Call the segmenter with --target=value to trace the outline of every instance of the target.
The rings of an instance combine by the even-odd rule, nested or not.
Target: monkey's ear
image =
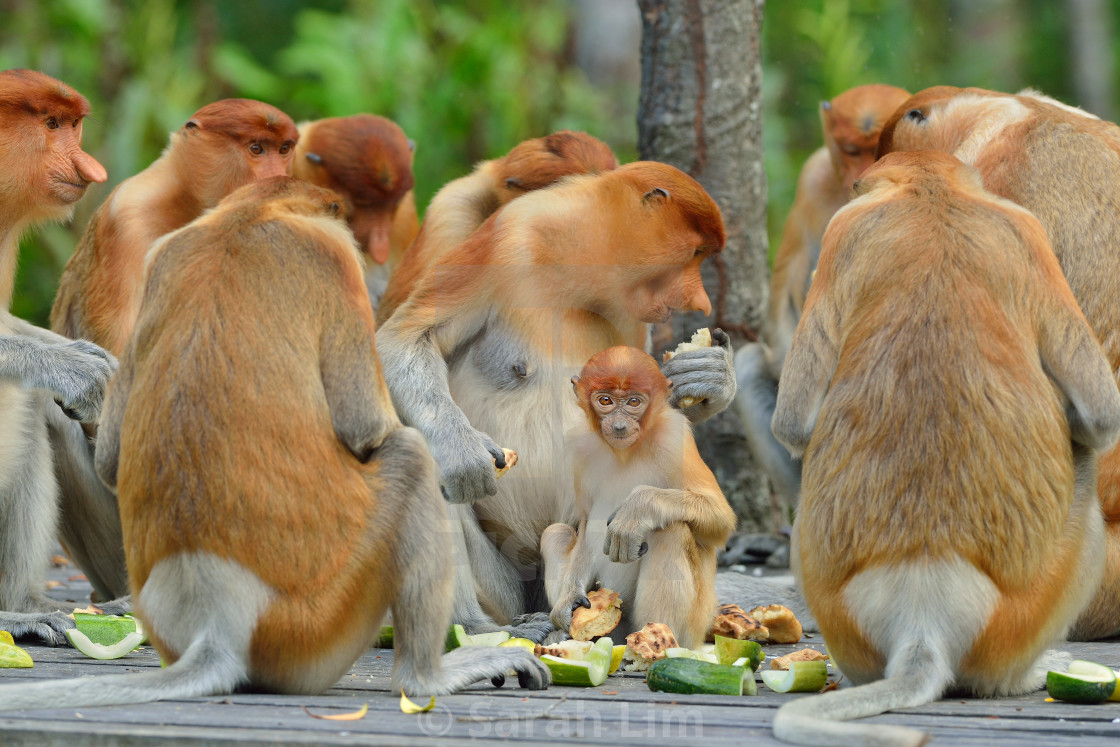
[[[578,389],[579,379],[577,376],[573,376],[570,380],[573,387],[573,391],[578,393]]]
[[[328,210],[329,214],[333,217],[338,217],[341,207],[339,202],[335,201],[330,203]]]
[[[658,202],[670,200],[670,193],[666,190],[659,187],[655,187],[644,195],[642,199],[644,205],[656,201]]]
[[[831,102],[826,100],[820,102],[820,107],[823,112],[829,112],[831,109]]]
[[[306,154],[306,158],[308,161],[317,165],[321,165],[323,160],[321,156],[315,153],[310,152]]]
[[[186,122],[183,126],[183,129],[197,129],[201,127],[200,123],[196,120],[192,119]]]
[[[410,138],[408,140],[408,145],[410,152],[414,152],[416,144],[414,140]]]
[[[668,389],[671,391],[672,390],[674,386],[674,382],[670,379],[666,379]]]
[[[525,189],[520,179],[513,177],[508,177],[505,182],[505,186],[510,189],[514,189],[523,190]]]

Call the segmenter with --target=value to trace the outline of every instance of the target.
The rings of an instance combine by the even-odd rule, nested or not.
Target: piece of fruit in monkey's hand
[[[681,343],[672,351],[666,351],[663,355],[663,363],[671,359],[676,355],[688,351],[708,348],[712,346],[712,340],[710,328],[700,328],[692,336],[690,341]],[[682,409],[694,406],[700,402],[700,398],[694,397],[683,397],[678,403],[678,407]]]
[[[725,604],[720,607],[714,620],[711,632],[713,636],[717,635],[742,640],[769,641],[769,631],[766,627],[735,604]]]
[[[768,642],[783,644],[798,643],[802,636],[802,626],[791,610],[781,605],[773,604],[768,606],[759,606],[751,610],[749,615],[763,625],[768,631]]]
[[[596,637],[610,634],[621,620],[621,603],[618,593],[606,588],[601,588],[586,594],[591,608],[577,607],[573,610],[569,633],[574,640],[589,641]]]
[[[502,448],[505,460],[505,467],[501,468],[497,468],[495,459],[496,476],[499,478],[505,475],[518,461],[518,455],[514,450],[510,449]]]
[[[626,638],[626,648],[623,655],[624,664],[622,668],[626,671],[647,671],[653,662],[666,657],[669,649],[678,648],[678,644],[673,633],[669,627],[662,623],[647,623],[642,629],[629,634]]]

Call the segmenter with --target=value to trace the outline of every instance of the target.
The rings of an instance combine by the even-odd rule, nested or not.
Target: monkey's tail
[[[83,677],[75,679],[29,682],[0,686],[0,710],[45,709],[134,704],[173,698],[197,697],[230,692],[247,679],[243,659],[233,648],[208,636],[197,639],[189,646],[182,657],[172,665],[151,672]]]
[[[790,702],[778,709],[773,724],[774,735],[782,741],[806,745],[845,744],[854,747],[916,747],[927,742],[931,736],[923,732],[905,727],[873,724],[847,724],[840,721],[877,715],[889,710],[926,704],[940,698],[953,680],[953,673],[944,657],[926,643],[912,639],[891,657],[890,676],[882,680],[849,689],[838,690]]]

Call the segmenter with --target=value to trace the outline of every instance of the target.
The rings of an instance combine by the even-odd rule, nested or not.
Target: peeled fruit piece
[[[102,660],[116,659],[122,657],[136,649],[141,644],[143,637],[142,633],[136,632],[130,633],[113,645],[102,645],[92,641],[78,629],[67,629],[65,633],[72,646],[91,658]]]
[[[752,640],[743,640],[715,635],[715,651],[718,664],[734,664],[738,659],[745,657],[749,659],[752,671],[757,671],[762,662],[765,658],[765,654],[760,644]]]
[[[10,632],[4,630],[0,630],[0,644],[5,643],[11,645],[15,645],[14,639]]]
[[[608,637],[602,637],[592,645],[584,658],[563,658],[550,654],[542,654],[539,659],[549,667],[555,685],[581,686],[599,686],[605,682],[611,665],[613,649],[613,641]]]
[[[791,664],[798,661],[820,661],[829,662],[830,656],[814,649],[807,648],[779,657],[771,658],[771,669],[776,670],[788,670]]]
[[[23,649],[10,642],[12,640],[10,633],[6,638],[0,641],[0,668],[29,668],[35,665],[30,655]]]
[[[1086,661],[1076,660],[1071,662],[1066,673],[1051,671],[1047,672],[1046,688],[1051,697],[1068,702],[1084,704],[1093,704],[1105,702],[1115,695],[1117,688],[1117,676],[1109,667]]]
[[[760,673],[765,685],[775,692],[816,692],[822,689],[827,683],[827,666],[825,661],[793,661],[788,670],[765,670]]]
[[[523,647],[528,649],[531,651],[535,650],[537,644],[535,644],[532,640],[524,638],[509,638],[509,639],[498,644],[498,647]]]
[[[614,645],[612,648],[611,662],[609,670],[609,674],[614,674],[618,669],[622,662],[626,647],[623,643],[619,645]]]

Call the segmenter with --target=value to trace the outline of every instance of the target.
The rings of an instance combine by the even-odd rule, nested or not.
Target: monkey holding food
[[[554,626],[567,631],[576,606],[588,606],[586,592],[598,585],[617,591],[623,600],[624,632],[636,630],[648,622],[666,623],[684,648],[702,644],[716,609],[714,586],[716,555],[735,526],[735,517],[712,473],[698,453],[687,417],[667,403],[671,385],[651,356],[634,347],[615,346],[593,356],[571,383],[587,423],[568,441],[575,473],[577,527],[559,522],[548,527],[540,540],[545,569],[545,585]]]

